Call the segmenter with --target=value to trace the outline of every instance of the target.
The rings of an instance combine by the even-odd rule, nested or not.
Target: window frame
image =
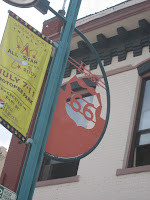
[[[150,80],[150,76],[146,75],[142,77],[141,78],[140,96],[139,97],[137,109],[135,122],[133,134],[131,147],[130,152],[130,154],[128,162],[128,168],[133,167],[137,167],[137,166],[134,160],[135,159],[134,155],[135,151],[135,149],[139,148],[143,146],[148,146],[146,145],[139,145],[139,140],[141,135],[147,133],[149,133],[150,131],[150,129],[137,130],[139,129],[139,125],[141,117],[143,103],[145,91],[146,83],[147,80]]]
[[[144,81],[150,79],[150,60],[142,64],[137,66],[137,68],[139,75],[139,81],[138,86],[137,99],[135,103],[134,115],[132,119],[131,133],[129,137],[130,137],[129,141],[128,141],[129,143],[125,157],[125,161],[122,168],[116,170],[116,176],[131,174],[136,173],[145,172],[149,172],[150,170],[150,165],[145,165],[141,166],[131,167],[131,153],[133,156],[133,152],[132,151],[135,140],[135,131],[138,125],[137,124],[137,123],[139,120],[137,116],[138,115],[141,113],[142,108],[142,104],[141,103],[141,108],[139,111],[139,106],[140,102],[142,99],[141,95],[142,87],[144,83]],[[144,93],[143,96],[144,98]],[[143,69],[144,68],[146,69]]]

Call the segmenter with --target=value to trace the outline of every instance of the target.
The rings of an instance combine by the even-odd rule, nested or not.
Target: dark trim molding
[[[147,166],[142,166],[130,168],[121,169],[117,169],[116,172],[116,176],[124,175],[131,174],[135,173],[148,172],[150,171],[150,165],[145,165]]]
[[[55,185],[67,183],[78,182],[79,181],[79,177],[81,176],[78,175],[76,176],[64,178],[54,179],[52,180],[40,181],[36,183],[36,187],[40,187],[44,186]]]
[[[139,21],[139,27],[135,29],[128,31],[126,31],[124,27],[118,27],[117,30],[118,35],[108,38],[107,38],[102,34],[97,35],[97,42],[93,43],[93,45],[98,53],[100,58],[104,61],[104,66],[110,65],[112,62],[112,58],[115,56],[119,57],[118,58],[118,62],[120,62],[124,60],[126,60],[128,52],[133,52],[133,56],[136,57],[142,55],[142,51],[143,47],[147,47],[148,46],[150,50],[150,24],[144,19],[140,20]],[[98,64],[96,59],[89,49],[83,41],[79,41],[78,44],[78,48],[70,52],[70,56],[79,63],[83,62],[87,65],[89,65],[91,71],[92,70],[97,69]],[[69,63],[68,63],[65,71],[64,78],[70,77],[72,69],[76,69],[76,74],[80,74],[76,68],[73,64]],[[148,67],[147,70],[150,70]]]

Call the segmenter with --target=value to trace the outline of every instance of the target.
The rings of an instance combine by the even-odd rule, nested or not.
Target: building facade
[[[41,169],[39,180],[36,187],[33,199],[38,200],[43,198],[47,200],[50,199],[61,199],[59,200],[70,199],[72,200],[79,199],[95,200],[102,199],[106,200],[111,199],[117,200],[134,199],[141,199],[148,200],[150,195],[149,187],[150,183],[150,92],[150,54],[149,50],[150,28],[150,16],[149,12],[150,6],[150,1],[132,0],[123,3],[98,13],[86,17],[77,21],[76,27],[86,36],[96,49],[103,63],[109,83],[111,99],[111,112],[108,127],[104,136],[99,146],[89,155],[81,160],[78,164],[74,162],[70,164],[55,162],[45,156]],[[101,77],[101,72],[94,56],[90,51],[87,46],[78,35],[74,34],[71,46],[70,56],[79,63],[83,62],[86,63],[86,69],[92,73]],[[68,62],[63,82],[64,86],[74,75],[83,80],[86,78],[84,74],[79,73],[76,67]],[[50,29],[54,29],[53,19],[44,22],[43,29],[43,33],[55,41],[58,41],[60,32],[51,33]],[[70,168],[77,170],[72,170],[72,176],[64,171]]]
[[[130,0],[105,10],[83,18],[77,21],[76,27],[84,34],[93,45],[97,51],[102,61],[107,76],[110,89],[111,103],[111,109],[109,123],[105,134],[100,144],[90,155],[80,160],[68,162],[56,161],[51,160],[46,153],[44,156],[33,198],[35,200],[47,200],[51,199],[56,200],[74,200],[76,199],[97,200],[101,199],[106,200],[110,199],[115,200],[149,200],[150,192],[149,188],[150,182],[150,1],[146,0]],[[77,77],[70,87],[79,95],[77,99],[83,109],[85,105],[80,102],[80,98],[84,100],[98,108],[98,103],[89,92],[87,88],[94,88],[95,91],[101,93],[102,105],[102,111],[101,118],[105,120],[106,109],[107,105],[99,86],[90,82],[85,73],[81,73],[71,61],[68,61],[62,85],[62,91],[66,87],[71,78]],[[12,190],[16,191],[17,186],[26,153],[27,148],[18,143],[18,139],[13,137],[0,181],[0,183]],[[70,57],[80,66],[84,63],[84,70],[97,76],[104,82],[100,68],[95,57],[91,52],[84,41],[75,33],[72,39]],[[62,24],[59,19],[55,18],[43,22],[43,33],[52,40],[58,42],[61,30]],[[85,126],[88,130],[92,127],[91,123],[71,113],[70,115],[75,122],[81,124],[78,126]],[[80,79],[89,87],[82,88],[80,84],[76,84]],[[86,116],[89,120],[93,115],[90,108],[91,115]],[[10,167],[10,160],[12,164],[12,158],[14,163],[13,167]],[[16,165],[18,166],[16,174],[14,175]],[[70,97],[67,102],[72,102]],[[60,140],[58,136],[55,137]],[[32,126],[30,132],[32,132]]]

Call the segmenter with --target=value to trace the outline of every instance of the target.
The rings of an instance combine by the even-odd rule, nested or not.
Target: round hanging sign
[[[108,99],[109,91],[106,87],[105,81],[103,81],[101,77],[93,73],[87,69],[87,65],[81,61],[81,63],[79,63],[75,60],[69,56],[69,63],[75,67],[77,71],[77,75],[70,77],[69,81],[61,87],[58,99],[54,115],[47,142],[45,152],[50,155],[50,157],[56,160],[72,160],[79,159],[84,157],[94,150],[101,140],[105,132],[108,121],[109,104]],[[107,79],[105,75],[105,80]],[[97,72],[100,73],[100,70]]]

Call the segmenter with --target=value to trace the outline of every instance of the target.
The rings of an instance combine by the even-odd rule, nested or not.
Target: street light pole
[[[59,42],[58,48],[56,49],[49,74],[47,80],[38,115],[35,125],[32,138],[33,142],[30,149],[28,154],[28,158],[26,162],[26,165],[23,170],[17,191],[18,200],[31,200],[33,195],[40,167],[41,162],[49,132],[50,127],[52,120],[59,92],[64,74],[70,50],[70,45],[75,25],[76,20],[81,2],[81,0],[71,0],[69,6],[66,18],[66,22],[63,27]]]

